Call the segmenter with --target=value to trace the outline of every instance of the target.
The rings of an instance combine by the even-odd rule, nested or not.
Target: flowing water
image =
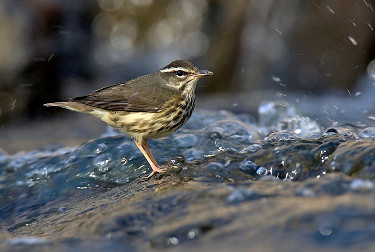
[[[159,162],[169,166],[169,171],[147,180],[142,179],[151,172],[148,164],[131,139],[109,128],[100,138],[87,142],[76,148],[52,147],[9,155],[0,151],[0,250],[5,251],[104,251],[158,251],[167,249],[171,251],[247,251],[251,250],[262,251],[315,251],[319,249],[334,251],[374,250],[375,243],[375,128],[362,126],[346,125],[324,128],[314,119],[300,113],[294,106],[280,102],[267,102],[259,106],[259,122],[246,115],[236,115],[226,111],[196,111],[183,129],[165,138],[149,141],[150,148]]]

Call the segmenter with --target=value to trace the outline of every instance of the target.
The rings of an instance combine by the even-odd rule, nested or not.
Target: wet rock
[[[353,141],[347,142],[340,144],[330,157],[328,163],[327,162],[328,167],[327,171],[332,172],[342,172],[348,175],[353,176],[360,178],[371,179],[375,178],[375,144],[373,141],[363,140]]]
[[[298,190],[297,195],[306,197],[315,197],[327,195],[342,195],[348,193],[351,189],[351,181],[341,174],[330,174],[327,176],[325,176],[321,183],[316,183],[316,180],[311,180],[304,183],[302,187]]]
[[[361,128],[351,124],[345,124],[341,125],[338,125],[327,129],[325,133],[325,135],[330,135],[339,134],[346,137],[353,139],[358,139],[358,132],[359,132]]]
[[[112,239],[120,237],[123,239],[128,239],[130,240],[136,237],[140,237],[145,234],[148,228],[153,225],[153,221],[145,212],[140,212],[136,213],[132,213],[127,215],[123,215],[110,219],[105,222],[100,224],[97,228],[96,232],[99,234]]]
[[[299,221],[292,217],[287,226],[286,230],[292,229],[299,230],[300,234],[296,236],[301,236],[308,237],[319,244],[337,248],[348,249],[358,248],[358,241],[369,241],[370,237],[372,237],[372,233],[374,230],[374,221],[370,220],[375,216],[367,209],[356,209],[350,206],[340,206],[330,210],[326,210],[315,213],[317,212],[306,213],[298,217]],[[365,226],[369,227],[365,229],[361,228],[365,225]],[[365,223],[367,219],[370,223]]]
[[[260,109],[261,125],[256,124],[250,117],[222,111],[196,111],[186,127],[167,137],[149,141],[149,146],[159,163],[168,165],[169,171],[147,180],[141,178],[150,172],[147,162],[130,138],[109,128],[103,137],[84,143],[76,149],[52,146],[37,150],[10,155],[0,152],[0,223],[5,232],[17,238],[34,237],[48,242],[30,245],[13,242],[0,244],[0,251],[13,251],[18,248],[37,251],[46,247],[50,251],[78,249],[82,251],[123,250],[156,251],[171,249],[178,251],[194,250],[247,251],[250,245],[262,248],[277,248],[284,252],[292,249],[284,240],[293,240],[293,249],[303,250],[307,247],[315,251],[326,243],[338,250],[351,251],[356,244],[344,241],[348,237],[364,237],[361,244],[375,245],[369,234],[373,232],[375,149],[371,128],[362,129],[351,125],[334,126],[323,131],[314,120],[302,115],[292,105],[276,103],[264,103]],[[6,236],[3,241],[14,239]],[[348,249],[340,244],[348,244]]]
[[[254,153],[248,153],[247,159],[253,162],[258,166],[269,170],[271,174],[281,179],[303,180],[309,177],[315,177],[323,174],[326,170],[325,164],[327,159],[340,144],[342,140],[338,137],[321,137],[323,138],[309,139],[280,138],[283,140],[275,141],[275,138],[266,139],[266,141],[261,142],[262,148]]]

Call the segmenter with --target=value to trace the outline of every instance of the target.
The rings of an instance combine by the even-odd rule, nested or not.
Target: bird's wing
[[[139,112],[156,112],[160,111],[167,100],[174,95],[177,91],[160,84],[159,76],[154,76],[150,79],[151,75],[145,75],[127,82],[113,85],[102,88],[88,95],[70,99],[70,101],[78,102],[84,104],[106,110],[116,111]]]

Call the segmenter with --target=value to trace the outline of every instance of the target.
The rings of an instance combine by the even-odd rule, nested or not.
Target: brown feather
[[[138,112],[160,112],[164,104],[172,97],[178,94],[178,91],[165,85],[165,80],[161,78],[159,73],[155,73],[148,75],[142,76],[127,82],[113,85],[102,88],[88,95],[69,99],[73,102],[77,102],[106,110],[115,111]]]

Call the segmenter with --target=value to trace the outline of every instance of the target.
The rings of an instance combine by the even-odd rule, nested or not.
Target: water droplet
[[[169,237],[167,241],[167,245],[170,246],[175,246],[179,244],[179,241],[177,237]]]
[[[274,29],[281,35],[283,35],[283,33],[279,30],[276,28]]]
[[[370,78],[374,80],[375,80],[375,60],[373,60],[368,64],[367,68],[367,72]]]
[[[374,141],[375,139],[375,127],[368,127],[363,129],[359,132],[358,137],[364,139],[369,139]]]
[[[240,166],[241,170],[246,171],[250,171],[255,170],[257,169],[257,165],[252,161],[248,159],[246,159],[242,161],[239,166]]]
[[[299,134],[303,131],[301,129],[297,129],[293,132],[296,134]]]
[[[330,7],[331,6],[326,5],[327,9],[333,14],[335,14],[334,10]]]
[[[109,154],[102,154],[104,155],[100,155],[93,159],[93,163],[94,167],[96,167],[100,173],[105,173],[109,171],[110,170],[110,166],[109,165],[112,160],[112,156]]]
[[[358,45],[358,42],[356,41],[357,40],[352,37],[353,36],[348,36],[348,38],[353,45],[356,46]]]
[[[210,170],[211,169],[213,170],[220,169],[224,168],[224,165],[218,162],[210,162],[210,163],[206,165],[206,169]]]
[[[324,236],[328,236],[332,234],[332,227],[328,224],[323,224],[319,226],[319,230],[320,234]]]
[[[227,199],[227,203],[230,204],[236,204],[244,201],[251,200],[255,200],[260,198],[263,196],[250,189],[246,188],[242,188],[240,189],[236,189],[235,191],[228,195]]]
[[[263,167],[259,167],[257,171],[255,172],[260,176],[262,176],[267,174],[268,172],[268,170]]]
[[[96,152],[98,154],[100,154],[104,152],[108,149],[108,147],[105,143],[101,143],[97,145]]]
[[[303,197],[316,197],[316,195],[314,191],[308,188],[304,188],[298,192],[298,196],[299,195]]]
[[[195,229],[190,230],[187,235],[189,239],[193,239],[197,237],[199,234],[199,230],[197,228],[193,228]]]

